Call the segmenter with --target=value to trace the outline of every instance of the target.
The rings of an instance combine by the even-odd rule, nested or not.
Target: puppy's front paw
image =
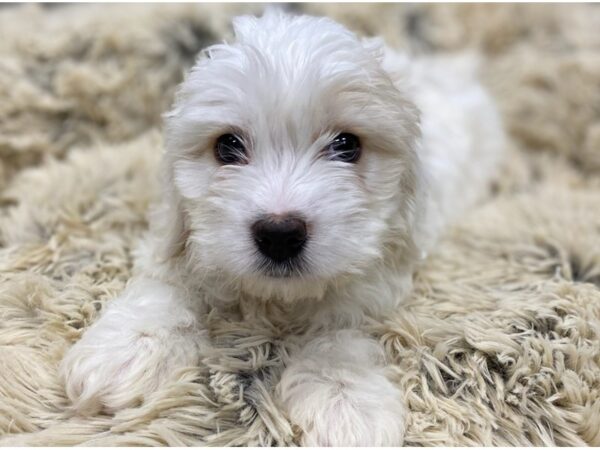
[[[400,397],[400,392],[389,383],[385,377],[368,379],[339,382],[323,380],[317,383],[311,383],[297,387],[297,391],[288,398],[287,405],[291,420],[303,429],[302,445],[307,446],[398,446],[402,444],[404,433],[404,406]]]
[[[387,380],[383,375],[374,373],[358,374],[341,369],[311,375],[287,373],[284,377],[280,395],[292,422],[303,430],[302,445],[307,446],[398,446],[402,445],[404,434],[405,409],[400,391]]]
[[[193,323],[177,328],[155,328],[137,329],[130,323],[116,321],[109,317],[103,317],[86,332],[82,339],[69,350],[62,362],[60,370],[65,383],[66,392],[74,407],[80,414],[93,414],[101,410],[111,412],[139,404],[147,394],[151,393],[170,379],[178,368],[196,365],[203,338]]]
[[[284,372],[278,387],[279,397],[287,411],[290,419],[303,430],[302,444],[308,446],[398,446],[403,443],[405,410],[402,393],[384,376],[384,359],[383,350],[376,341],[357,331],[342,330],[312,339],[291,362]]]

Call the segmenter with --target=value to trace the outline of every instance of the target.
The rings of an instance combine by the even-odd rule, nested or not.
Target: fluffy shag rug
[[[230,15],[260,9],[252,5],[152,5],[9,6],[0,9],[0,445],[293,445],[299,436],[274,401],[271,390],[281,369],[284,349],[277,324],[267,323],[259,329],[213,315],[210,324],[211,337],[222,352],[179,374],[178,381],[147,397],[141,406],[110,415],[79,417],[71,413],[56,369],[65,351],[98,316],[103,307],[122,290],[131,273],[132,250],[147,226],[145,212],[157,193],[156,170],[161,151],[160,113],[168,108],[174,88],[200,48],[228,36]],[[596,5],[391,5],[309,5],[293,5],[295,10],[330,15],[363,35],[381,34],[394,46],[430,53],[471,49],[484,54],[483,79],[496,97],[512,139],[510,155],[491,197],[453,227],[416,277],[416,291],[398,312],[369,330],[384,344],[393,366],[390,377],[403,388],[409,409],[406,445],[600,445],[600,33],[600,8]]]

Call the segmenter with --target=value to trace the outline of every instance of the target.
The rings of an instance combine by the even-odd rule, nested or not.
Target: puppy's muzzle
[[[285,215],[268,215],[256,221],[252,226],[252,232],[254,240],[260,252],[273,261],[279,263],[290,260],[299,255],[305,245],[307,238],[307,229],[306,222],[300,218],[294,215],[287,214]]]

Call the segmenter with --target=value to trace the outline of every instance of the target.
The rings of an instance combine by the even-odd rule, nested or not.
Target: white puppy
[[[305,324],[302,349],[292,354],[275,392],[291,421],[303,429],[303,445],[400,445],[403,439],[405,410],[402,393],[384,377],[384,354],[377,341],[360,331],[366,319],[384,316],[407,296],[414,268],[442,227],[465,210],[483,192],[505,144],[497,112],[464,60],[413,60],[384,48],[379,40],[361,40],[340,25],[326,18],[296,17],[270,11],[261,18],[241,17],[234,20],[235,42],[206,48],[179,90],[173,109],[166,116],[166,147],[162,203],[151,218],[151,232],[142,249],[133,281],[66,355],[62,367],[67,393],[80,412],[111,411],[137,404],[148,393],[167,382],[177,368],[196,365],[210,344],[203,330],[203,318],[210,309],[243,302],[275,302],[289,312],[289,320]]]

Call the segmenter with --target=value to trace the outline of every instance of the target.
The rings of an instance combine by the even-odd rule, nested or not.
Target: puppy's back
[[[487,192],[489,184],[499,165],[506,145],[506,139],[500,117],[493,100],[478,80],[479,61],[476,55],[468,54],[410,59],[408,56],[386,49],[383,65],[403,91],[415,102],[421,113],[421,131],[422,135],[419,152],[422,169],[421,189],[425,207],[422,212],[419,241],[421,248],[427,250],[435,242],[444,226],[448,225],[460,218]]]

